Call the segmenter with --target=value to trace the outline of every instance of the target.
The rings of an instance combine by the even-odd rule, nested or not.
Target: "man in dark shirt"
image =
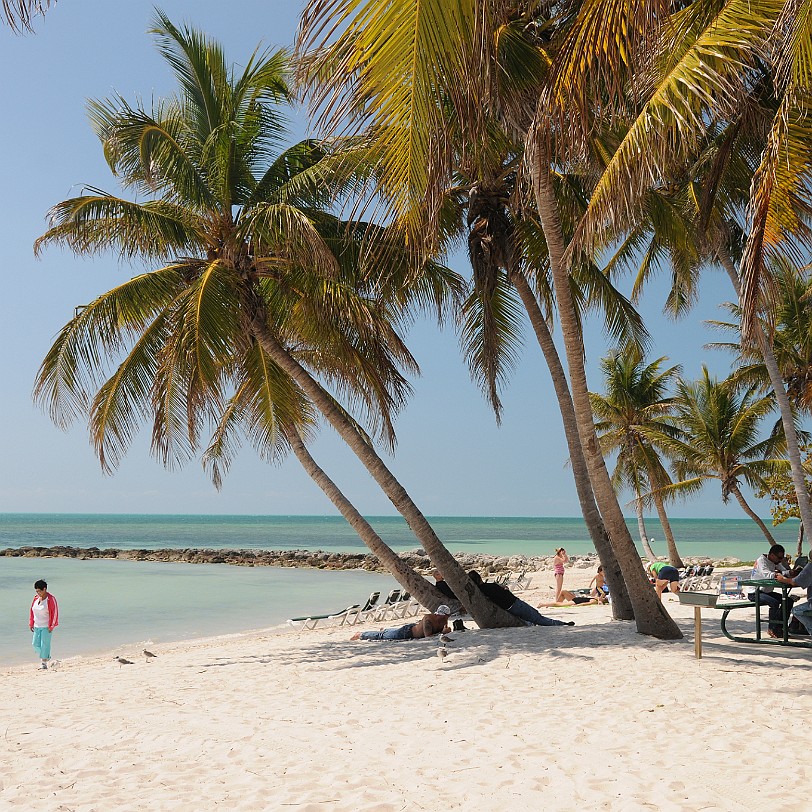
[[[478,572],[472,571],[468,573],[470,579],[476,584],[486,597],[498,606],[524,621],[526,625],[555,626],[575,626],[574,621],[566,622],[544,616],[536,609],[517,597],[507,588],[499,584],[488,582],[483,582]]]

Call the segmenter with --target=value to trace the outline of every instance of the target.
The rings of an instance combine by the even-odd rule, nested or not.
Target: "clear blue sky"
[[[31,243],[45,230],[47,208],[90,185],[118,191],[85,116],[85,99],[119,92],[129,99],[159,97],[172,90],[172,79],[146,32],[154,10],[147,1],[61,0],[36,26],[36,34],[19,37],[0,27],[4,127],[0,132],[0,187],[5,198],[0,226],[3,242],[0,379],[0,512],[42,512],[332,514],[333,507],[292,459],[279,468],[260,463],[249,447],[242,450],[221,492],[216,492],[195,461],[181,471],[167,472],[148,454],[148,430],[140,437],[114,477],[102,476],[83,425],[63,434],[30,401],[36,369],[59,328],[71,317],[74,307],[142,270],[107,259],[79,260],[54,248],[35,261]],[[505,397],[504,423],[498,428],[461,360],[454,330],[439,333],[434,324],[417,324],[408,339],[424,373],[414,383],[414,397],[398,421],[399,446],[390,465],[427,515],[483,515],[578,516],[579,512],[555,400],[538,348],[530,342]],[[222,41],[230,61],[243,62],[257,44],[290,45],[301,5],[285,0],[243,0],[229,4],[208,0],[192,3],[167,0],[161,7],[175,23],[188,22]],[[642,307],[654,339],[653,357],[666,355],[695,378],[703,361],[722,377],[728,372],[729,357],[702,349],[714,337],[703,325],[703,319],[723,317],[715,305],[731,297],[726,278],[710,272],[704,279],[702,300],[691,318],[676,325],[659,314],[665,288],[651,293]],[[393,514],[393,508],[328,427],[311,450],[319,462],[366,515]],[[694,500],[672,508],[675,517],[741,517],[737,504],[722,505],[716,485]],[[590,388],[601,388],[594,366],[607,347],[598,324],[588,324]],[[461,272],[467,268],[463,257],[451,262]],[[291,138],[304,134],[303,118]],[[767,516],[764,502],[756,508]]]

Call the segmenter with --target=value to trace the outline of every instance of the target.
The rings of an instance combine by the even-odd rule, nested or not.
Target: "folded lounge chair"
[[[304,626],[304,628],[310,630],[315,629],[319,622],[323,620],[328,620],[332,622],[339,621],[338,625],[343,625],[347,624],[352,625],[358,621],[361,614],[370,610],[374,607],[381,593],[377,592],[372,592],[364,605],[356,604],[350,606],[338,612],[318,615],[312,615],[288,619],[288,623],[293,624],[301,622]]]

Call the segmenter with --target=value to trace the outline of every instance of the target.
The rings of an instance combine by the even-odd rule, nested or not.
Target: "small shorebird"
[[[437,655],[441,660],[441,661],[445,659],[448,655],[448,650],[444,647],[446,646],[440,646],[437,651]]]
[[[153,658],[155,658],[158,656],[153,653],[145,649],[144,648],[143,653],[146,658],[148,662]]]
[[[122,657],[116,657],[115,659],[120,665],[133,664],[133,661],[128,660]]]

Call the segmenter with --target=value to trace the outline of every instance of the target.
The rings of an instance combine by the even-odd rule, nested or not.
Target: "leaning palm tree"
[[[786,262],[782,262],[780,268],[773,272],[776,294],[772,317],[772,348],[789,399],[794,408],[808,414],[812,411],[812,283]],[[759,351],[749,343],[735,341],[726,343],[714,343],[709,346],[730,350],[736,354],[735,366],[729,378],[731,382],[747,387],[758,387],[758,391],[767,392],[772,388],[768,371]],[[738,320],[734,322],[712,321],[713,325],[737,336],[741,336],[740,307],[732,304],[727,306],[733,316]]]
[[[652,592],[618,502],[594,430],[583,364],[584,349],[580,322],[570,286],[573,263],[565,259],[567,243],[555,187],[562,161],[548,147],[562,129],[551,127],[550,138],[534,125],[528,142],[525,122],[546,108],[518,70],[506,75],[498,69],[496,54],[502,48],[527,36],[527,45],[517,58],[534,70],[550,68],[552,56],[564,40],[573,17],[551,6],[490,0],[484,3],[471,0],[449,3],[442,0],[407,0],[394,4],[380,0],[312,0],[306,6],[301,28],[300,50],[314,49],[306,69],[315,108],[325,112],[321,123],[333,128],[344,126],[366,130],[381,157],[375,190],[417,250],[436,251],[442,230],[439,226],[443,190],[449,186],[456,154],[449,137],[459,132],[464,151],[489,150],[492,110],[499,110],[503,120],[525,143],[521,170],[532,178],[536,207],[545,237],[566,356],[576,424],[596,501],[628,588],[638,630],[662,638],[680,638],[682,633]]]
[[[674,438],[668,444],[668,449],[673,458],[678,481],[664,488],[666,493],[685,494],[697,492],[706,481],[714,479],[720,482],[723,502],[727,503],[732,494],[744,511],[756,524],[772,545],[774,540],[767,527],[747,502],[739,487],[742,482],[757,490],[766,488],[764,476],[788,469],[787,461],[773,456],[784,448],[783,437],[779,435],[760,440],[759,433],[762,421],[775,407],[771,396],[759,396],[751,391],[738,394],[735,388],[717,380],[703,367],[701,379],[692,384],[681,381],[678,388],[674,421],[683,433],[682,439]]]
[[[630,347],[622,351],[614,350],[601,360],[601,364],[605,385],[605,394],[592,393],[591,398],[598,434],[605,453],[618,452],[612,479],[616,486],[629,485],[634,493],[642,544],[649,558],[654,559],[644,527],[642,511],[647,491],[655,506],[666,538],[670,563],[676,567],[683,567],[663,501],[662,488],[672,483],[661,457],[666,444],[678,436],[678,430],[668,421],[674,406],[673,398],[667,394],[670,384],[679,372],[679,366],[662,369],[664,357],[647,363],[636,348]]]
[[[710,8],[697,3],[664,6],[637,4],[627,13],[649,15],[646,26],[624,26],[643,48],[634,48],[625,41],[599,37],[605,11],[618,11],[612,0],[601,0],[587,10],[592,32],[603,45],[602,70],[617,77],[635,68],[635,52],[643,55],[642,69],[650,92],[631,122],[593,195],[575,242],[580,249],[591,250],[607,233],[614,236],[636,220],[649,188],[685,178],[712,129],[725,134],[719,143],[719,160],[713,161],[699,197],[713,198],[729,159],[739,161],[740,134],[746,134],[745,154],[756,155],[747,184],[747,209],[734,225],[743,232],[744,251],[737,268],[724,227],[705,232],[707,220],[699,231],[731,279],[743,312],[743,339],[756,345],[764,360],[781,415],[799,508],[805,525],[812,525],[812,500],[806,489],[800,451],[794,434],[792,409],[771,350],[771,317],[775,294],[773,270],[784,258],[799,266],[805,262],[812,240],[809,224],[812,181],[812,139],[810,135],[812,68],[808,47],[812,37],[812,16],[805,4],[785,0],[755,5],[737,0]],[[569,69],[577,75],[584,71],[574,54]],[[754,142],[747,130],[760,130],[760,142]]]
[[[307,142],[275,155],[283,123],[275,104],[288,98],[284,53],[254,54],[239,76],[229,70],[219,46],[193,29],[179,30],[159,11],[154,30],[161,51],[180,81],[181,93],[144,111],[119,98],[90,103],[90,113],[112,170],[145,201],[134,202],[96,190],[53,207],[51,228],[36,243],[37,250],[56,242],[80,254],[116,250],[125,258],[140,257],[161,266],[118,287],[80,312],[61,334],[40,370],[36,394],[59,420],[89,408],[96,450],[104,466],[113,465],[128,446],[137,416],[152,413],[154,451],[168,465],[193,454],[206,424],[218,426],[208,455],[213,463],[229,460],[232,425],[242,422],[254,442],[273,450],[282,441],[299,450],[294,429],[307,426],[307,410],[315,410],[337,430],[409,523],[432,560],[481,625],[515,625],[515,620],[479,594],[378,454],[368,436],[321,380],[359,407],[391,437],[391,418],[409,389],[398,367],[414,368],[414,362],[396,331],[398,316],[392,304],[372,295],[381,282],[364,260],[370,239],[388,239],[382,229],[349,228],[329,212],[329,161],[321,146]],[[107,353],[126,349],[125,360],[108,380],[100,375],[98,361]],[[424,282],[425,277],[403,286],[405,301],[439,289]],[[442,595],[426,592],[428,606],[440,604]],[[392,248],[386,274],[396,272]]]

